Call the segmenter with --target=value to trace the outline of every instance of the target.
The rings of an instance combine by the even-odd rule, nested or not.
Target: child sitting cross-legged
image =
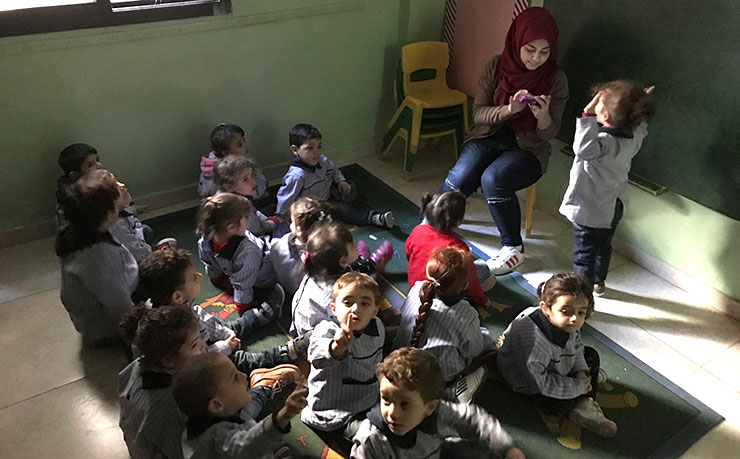
[[[171,459],[182,459],[181,436],[186,423],[179,413],[173,397],[171,383],[172,375],[187,359],[205,352],[205,345],[200,338],[198,322],[191,312],[183,308],[166,306],[154,309],[139,307],[124,316],[120,323],[124,336],[135,344],[141,355],[119,373],[118,389],[120,408],[120,425],[130,456],[134,459],[140,459],[156,457]]]
[[[386,240],[371,258],[359,256],[357,247],[350,232],[345,225],[330,220],[311,225],[311,231],[306,237],[305,252],[301,255],[304,262],[305,275],[292,300],[292,321],[290,331],[293,336],[302,336],[312,329],[321,321],[329,318],[331,314],[329,308],[334,292],[334,282],[344,274],[351,271],[372,273],[385,264],[392,254],[392,248]],[[305,235],[301,230],[301,239]]]
[[[237,155],[228,155],[217,162],[214,168],[214,181],[218,193],[223,192],[229,192],[253,199],[257,192],[257,183],[255,179],[256,167],[252,160],[246,157]],[[267,236],[271,235],[279,221],[276,217],[267,217],[253,207],[248,219],[248,229],[254,236]]]
[[[385,332],[383,325],[376,316],[379,310],[380,293],[377,283],[368,275],[354,272],[343,274],[334,285],[331,305],[332,317],[321,322],[314,328],[309,347],[309,360],[311,367],[308,382],[308,406],[302,411],[301,420],[310,426],[321,431],[334,432],[349,440],[354,436],[367,411],[378,402],[378,381],[375,374],[375,366],[381,361]]]
[[[174,305],[191,310],[198,319],[200,334],[209,352],[219,352],[231,357],[241,370],[247,372],[257,368],[268,368],[306,358],[308,339],[296,339],[289,341],[284,345],[255,354],[239,351],[241,341],[249,341],[257,330],[271,322],[272,318],[268,316],[273,310],[266,303],[247,311],[234,322],[227,323],[218,317],[207,312],[194,302],[201,290],[202,275],[194,267],[191,253],[182,249],[155,251],[140,263],[138,295],[143,299],[148,299],[154,307]]]
[[[61,300],[76,330],[82,335],[83,345],[89,348],[121,340],[118,325],[122,315],[133,308],[132,294],[136,288],[138,268],[136,261],[127,248],[122,245],[111,236],[109,230],[119,217],[118,201],[120,193],[119,187],[112,174],[106,170],[95,169],[76,181],[69,189],[69,193],[62,203],[64,213],[69,223],[58,233],[56,241],[56,254],[61,260]]]
[[[309,196],[329,201],[337,219],[351,225],[373,225],[386,228],[393,228],[394,220],[392,212],[379,212],[370,208],[347,181],[341,172],[332,161],[322,154],[322,136],[318,129],[309,124],[296,124],[289,133],[290,147],[294,157],[277,193],[277,207],[276,214],[282,222],[289,222],[291,204],[300,197]]]
[[[210,134],[210,141],[212,150],[208,155],[201,157],[200,164],[201,172],[198,189],[199,193],[201,197],[206,197],[215,193],[214,176],[214,170],[215,166],[219,160],[227,156],[231,155],[247,157],[249,153],[249,148],[245,140],[245,132],[239,125],[223,123],[215,127]],[[261,201],[268,198],[267,185],[267,180],[263,174],[255,171],[254,177],[256,181],[256,190],[255,195],[257,199]]]
[[[529,395],[536,406],[547,414],[566,416],[575,423],[601,436],[611,437],[617,433],[617,425],[605,417],[595,398],[599,375],[599,355],[593,348],[584,347],[580,334],[581,327],[594,310],[592,283],[589,279],[574,273],[558,273],[538,286],[539,307],[530,307],[517,316],[504,332],[504,339],[497,356],[497,365],[504,379],[514,392]]]
[[[469,253],[470,249],[466,243],[458,236],[453,231],[462,224],[465,215],[466,201],[464,193],[456,191],[446,191],[433,194],[427,193],[422,197],[421,206],[421,212],[424,218],[422,222],[414,228],[406,240],[404,249],[408,260],[408,282],[411,287],[418,281],[426,280],[426,266],[433,249],[446,246],[459,248]],[[492,275],[485,261],[481,260],[474,260],[470,257],[468,261],[468,291],[469,297],[475,304],[483,306],[487,305],[488,299],[484,292],[493,288],[496,282],[496,276]]]
[[[175,374],[173,385],[173,394],[179,408],[188,417],[182,443],[183,455],[186,459],[241,458],[265,459],[278,457],[277,450],[286,451],[279,444],[283,434],[290,432],[290,422],[306,404],[306,388],[300,383],[287,398],[283,407],[258,422],[246,410],[251,398],[249,380],[245,374],[238,371],[226,357],[220,354],[206,353],[188,360]]]
[[[509,459],[524,459],[523,453],[514,446],[511,438],[503,429],[498,420],[476,405],[457,404],[440,399],[445,382],[439,367],[433,355],[423,350],[407,347],[394,351],[377,366],[377,375],[379,379],[380,404],[375,406],[368,414],[354,438],[351,459],[417,459],[503,457]]]
[[[485,375],[485,368],[481,366],[463,377],[463,371],[471,364],[474,359],[493,347],[493,341],[487,329],[481,326],[478,313],[465,298],[469,276],[470,254],[459,248],[441,247],[433,251],[426,264],[425,279],[414,284],[401,308],[401,324],[393,344],[394,349],[408,346],[419,347],[432,353],[437,359],[441,368],[443,378],[447,384],[446,397],[469,404]]]
[[[232,292],[238,313],[242,315],[246,311],[255,307],[269,306],[262,312],[272,320],[280,318],[285,293],[277,282],[278,278],[269,255],[269,246],[267,242],[252,235],[247,229],[253,207],[247,198],[233,193],[221,193],[215,196],[207,198],[200,208],[198,220],[197,233],[201,236],[198,242],[199,256],[213,285],[226,292]],[[255,289],[268,298],[262,302],[262,298],[255,299]]]

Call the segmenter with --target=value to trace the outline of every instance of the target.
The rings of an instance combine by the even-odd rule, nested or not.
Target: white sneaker
[[[385,227],[389,229],[393,228],[395,224],[395,220],[393,215],[391,211],[383,213],[377,212],[370,217],[369,222],[370,223],[376,226]]]
[[[523,246],[520,245],[521,249],[511,246],[503,246],[496,256],[486,261],[492,275],[503,275],[510,272],[523,263],[524,259],[523,251]]]
[[[465,404],[470,404],[472,401],[475,394],[485,378],[485,368],[481,366],[471,373],[458,379],[455,384],[455,393],[459,402]]]
[[[617,425],[612,421],[606,418],[602,410],[596,401],[590,397],[584,397],[577,402],[576,406],[568,415],[569,419],[575,423],[595,433],[600,436],[607,437],[613,437],[617,432]]]

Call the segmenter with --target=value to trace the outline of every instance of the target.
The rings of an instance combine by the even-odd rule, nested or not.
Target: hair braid
[[[421,303],[412,333],[412,336],[410,344],[411,347],[419,347],[429,310],[435,297],[437,296],[438,290],[438,283],[427,278],[422,286],[419,298],[420,296]]]

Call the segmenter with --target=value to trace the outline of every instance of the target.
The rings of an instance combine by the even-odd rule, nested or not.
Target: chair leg
[[[397,110],[393,117],[385,134],[378,154],[379,160],[384,160],[387,155],[388,151],[398,135],[400,129],[402,129],[404,125],[408,123],[409,113],[408,114],[409,108],[401,105]]]
[[[413,114],[410,132],[408,134],[407,148],[404,163],[404,178],[407,180],[411,180],[411,174],[415,157],[417,153],[420,136],[422,112],[422,107],[412,107]]]
[[[532,184],[527,190],[525,216],[525,237],[530,238],[531,234],[533,215],[534,206],[536,201],[536,184]]]

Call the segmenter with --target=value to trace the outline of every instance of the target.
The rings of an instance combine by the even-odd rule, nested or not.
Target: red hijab
[[[553,79],[557,69],[556,63],[558,30],[555,21],[548,11],[539,7],[532,7],[526,9],[515,18],[507,33],[504,49],[499,64],[499,73],[498,86],[494,95],[494,105],[505,105],[509,103],[509,98],[521,89],[527,89],[532,95],[546,95],[550,94]],[[548,41],[551,51],[549,58],[546,62],[535,70],[528,70],[521,60],[520,53],[520,48],[526,44],[537,39],[544,39]],[[535,131],[536,127],[536,119],[529,109],[525,109],[509,119],[508,124],[515,132]]]

